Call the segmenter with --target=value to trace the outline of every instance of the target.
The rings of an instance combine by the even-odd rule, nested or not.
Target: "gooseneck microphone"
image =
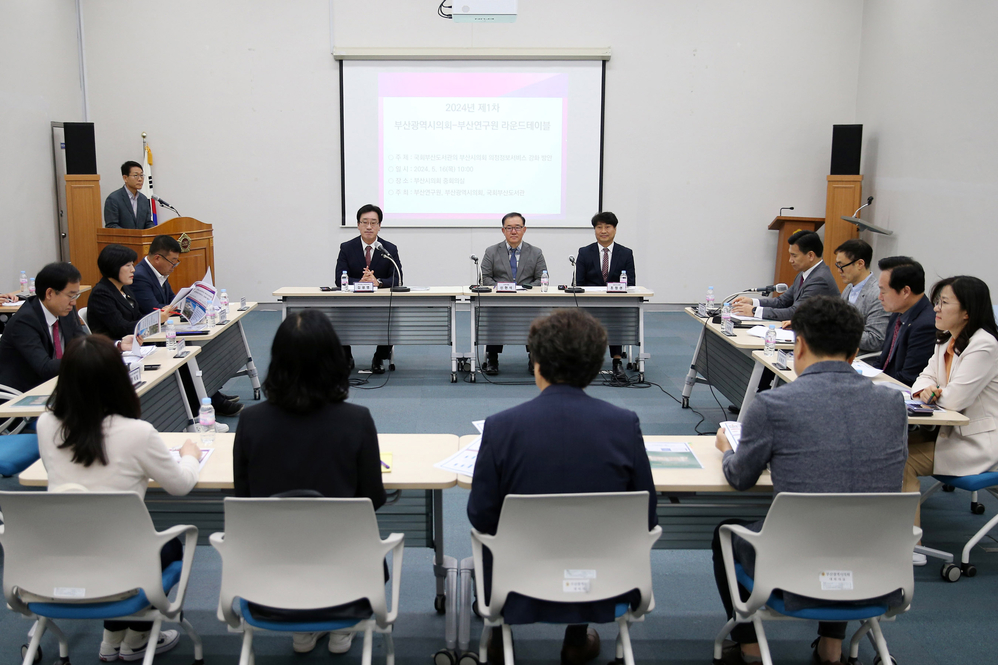
[[[389,289],[393,292],[410,292],[410,288],[402,285],[403,277],[399,266],[390,254],[379,241],[375,241],[374,246],[375,250],[380,252],[382,256],[390,261],[394,267],[396,275],[398,278],[398,283]]]
[[[482,274],[478,255],[472,254],[470,257],[475,264],[476,268],[476,274],[477,284],[470,285],[470,290],[475,293],[486,293],[492,291],[491,287],[482,285]]]
[[[731,301],[742,293],[760,293],[776,291],[776,292],[781,293],[785,292],[788,287],[786,283],[779,283],[777,284],[769,285],[762,287],[751,288],[734,293],[726,297],[722,302],[722,303]]]
[[[874,199],[874,197],[873,196],[869,196],[867,200],[867,203],[859,208],[855,211],[853,217],[856,218],[861,210],[871,205]]]
[[[793,211],[794,209],[793,205],[788,207],[781,207],[780,209],[779,216],[783,216],[783,212],[784,210],[788,210]]]
[[[572,275],[572,279],[571,286],[567,287],[565,290],[566,293],[584,293],[586,289],[576,286],[576,271],[577,269],[575,256],[569,255],[569,261],[573,268]]]
[[[161,198],[153,195],[152,199],[161,205],[175,212],[179,216],[180,214],[178,210],[167,202]]]

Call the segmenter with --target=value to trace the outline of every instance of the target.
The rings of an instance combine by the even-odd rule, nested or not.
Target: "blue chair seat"
[[[978,491],[990,487],[998,485],[998,471],[993,471],[974,475],[966,476],[957,476],[933,475],[936,480],[966,491]]]
[[[15,476],[39,459],[39,454],[37,434],[23,434],[0,436],[0,476]]]
[[[880,616],[888,612],[887,604],[872,605],[834,604],[807,608],[791,611],[786,610],[782,592],[776,590],[766,602],[766,606],[777,613],[795,618],[822,621],[839,621],[862,620]],[[737,582],[751,592],[755,581],[746,573],[741,564],[736,562],[735,566]]]
[[[122,600],[106,602],[86,603],[29,603],[28,608],[37,615],[55,619],[110,619],[132,615],[142,611],[151,606],[144,592],[140,590],[136,595]],[[163,589],[166,594],[179,583],[182,569],[182,561],[177,561],[170,564],[163,572],[162,577]]]
[[[293,632],[320,632],[345,629],[354,626],[362,620],[354,618],[341,620],[332,620],[311,622],[266,620],[255,617],[252,612],[248,602],[244,598],[239,598],[239,610],[246,623],[255,628],[272,631]]]

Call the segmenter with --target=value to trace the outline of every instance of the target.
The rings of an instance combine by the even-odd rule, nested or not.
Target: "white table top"
[[[605,298],[620,297],[624,299],[637,296],[647,298],[654,296],[654,292],[644,287],[638,286],[630,286],[626,293],[607,293],[605,288],[593,287],[583,287],[594,289],[581,293],[567,293],[558,289],[556,285],[551,285],[546,293],[536,286],[531,289],[518,290],[514,293],[493,291],[485,293],[475,293],[465,286],[466,295],[477,297],[486,296],[484,297],[501,296],[512,298],[516,297],[577,298]]]
[[[142,384],[135,390],[140,398],[151,389],[167,378],[172,378],[177,369],[199,354],[201,349],[195,346],[186,346],[184,350],[189,352],[187,356],[179,359],[172,356],[176,353],[161,347],[143,359],[142,364],[147,365],[160,364],[160,368],[156,370],[142,370]],[[6,418],[13,417],[37,417],[46,411],[45,405],[15,406],[24,396],[47,396],[52,394],[56,385],[58,377],[47,381],[24,393],[24,395],[10,400],[0,406],[0,417]]]
[[[0,314],[12,314],[17,312],[25,301],[21,300],[19,304],[4,304],[0,305]],[[81,285],[80,290],[81,294],[91,290],[91,285]]]
[[[735,336],[731,337],[724,335],[721,329],[721,324],[708,322],[706,328],[728,343],[737,348],[742,349],[763,349],[765,345],[765,340],[748,334],[748,328],[734,328]],[[689,307],[684,309],[691,317],[702,325],[706,319],[697,316],[695,308]],[[775,348],[786,349],[793,349],[793,343],[778,343]],[[759,321],[757,325],[764,325],[768,326],[771,323],[779,324],[781,322],[769,321]]]
[[[457,451],[458,436],[448,434],[379,434],[379,445],[381,453],[392,453],[392,471],[382,474],[384,487],[389,490],[410,489],[445,489],[455,486],[457,481],[454,473],[436,468],[432,465]],[[232,489],[234,485],[233,478],[233,450],[234,433],[216,434],[213,452],[201,472],[196,488],[205,489]],[[19,475],[19,483],[26,486],[47,486],[47,474],[40,459]],[[169,447],[178,448],[189,437],[197,444],[199,440],[196,434],[180,433],[160,433]],[[150,480],[149,487],[159,487],[156,483]]]
[[[723,455],[714,445],[715,436],[644,436],[645,442],[664,443],[687,443],[702,465],[703,469],[652,469],[656,491],[663,492],[736,492],[728,483],[723,474],[721,463]],[[772,492],[772,482],[768,469],[761,475],[757,484],[750,492]],[[459,475],[457,481],[458,486],[467,489],[471,489],[472,477]],[[467,446],[477,437],[469,434],[460,438],[459,447]]]
[[[197,345],[202,344],[216,337],[235,324],[248,313],[256,308],[259,303],[253,302],[247,302],[247,309],[243,311],[238,311],[240,306],[238,302],[228,304],[228,319],[225,324],[217,325],[205,334],[201,335],[182,335],[178,334],[178,339],[185,339],[187,343]],[[162,332],[146,337],[143,341],[150,344],[165,343],[166,339],[165,332]],[[181,322],[180,317],[170,317],[177,323]]]
[[[279,297],[353,298],[374,297],[413,297],[417,298],[430,296],[435,297],[447,296],[458,297],[468,295],[466,287],[458,286],[437,286],[429,287],[425,290],[414,290],[421,287],[409,287],[414,289],[407,292],[391,292],[390,288],[383,288],[377,289],[373,292],[362,292],[322,291],[319,286],[313,287],[283,287],[274,291],[272,295]]]

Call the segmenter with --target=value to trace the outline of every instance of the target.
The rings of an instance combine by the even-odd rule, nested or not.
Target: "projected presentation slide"
[[[356,70],[361,75],[347,76],[357,63],[344,68],[344,164],[348,213],[367,202],[378,202],[391,224],[417,226],[492,226],[508,211],[522,212],[530,221],[555,226],[583,226],[598,209],[601,94],[601,69],[598,63],[549,63],[546,67],[517,67],[515,63],[503,63],[499,68],[481,63],[443,69],[435,63],[413,63],[402,71],[373,62]]]

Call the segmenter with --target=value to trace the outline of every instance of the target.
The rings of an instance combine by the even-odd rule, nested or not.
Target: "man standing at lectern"
[[[395,265],[383,253],[390,255],[401,273],[401,262],[396,245],[379,238],[383,213],[379,206],[368,204],[361,207],[357,213],[358,237],[341,244],[335,271],[337,285],[343,272],[347,273],[350,285],[359,282],[370,282],[376,286],[389,288],[401,282],[401,275],[396,275]],[[384,361],[391,357],[392,345],[378,345],[372,361],[371,371],[376,374],[384,373]],[[352,370],[354,366],[351,347],[345,344],[343,348]]]
[[[121,171],[124,184],[122,188],[111,193],[106,199],[104,209],[105,228],[145,229],[154,227],[149,199],[139,191],[143,184],[144,175],[142,166],[134,161],[128,161],[121,165]]]

